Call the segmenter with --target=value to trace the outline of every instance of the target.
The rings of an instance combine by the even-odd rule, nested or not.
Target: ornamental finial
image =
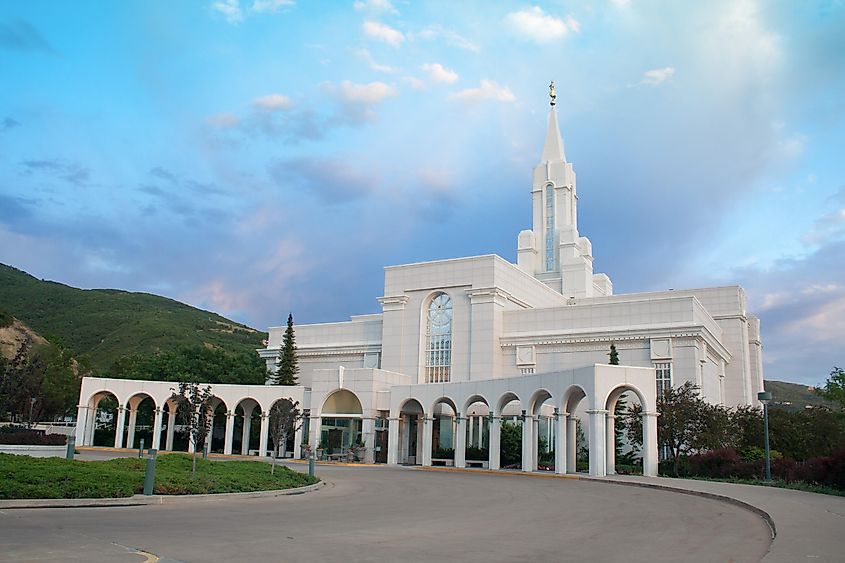
[[[555,90],[554,81],[551,81],[549,88],[550,106],[554,107],[556,103],[556,95]]]

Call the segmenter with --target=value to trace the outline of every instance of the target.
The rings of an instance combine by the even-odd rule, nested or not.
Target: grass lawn
[[[105,461],[72,461],[60,458],[38,458],[0,453],[0,499],[43,498],[87,498],[126,497],[142,493],[146,459],[124,458]],[[191,474],[191,455],[169,454],[157,458],[154,494],[195,494],[241,492],[285,489],[312,484],[318,480],[279,465],[274,475],[270,475],[270,464],[254,461],[214,461],[198,459],[196,475]]]

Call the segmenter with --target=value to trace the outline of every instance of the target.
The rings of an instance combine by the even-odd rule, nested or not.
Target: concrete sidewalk
[[[621,476],[617,475],[600,478],[583,477],[587,479],[630,486],[641,486],[675,490],[689,494],[697,494],[736,500],[758,509],[769,516],[774,525],[775,536],[769,552],[763,561],[767,563],[792,563],[808,560],[845,562],[845,497],[806,492],[781,488],[661,477],[649,478],[638,476]]]

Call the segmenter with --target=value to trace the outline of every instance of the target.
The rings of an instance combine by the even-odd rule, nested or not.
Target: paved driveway
[[[437,472],[390,468],[320,467],[320,475],[330,484],[314,493],[274,498],[228,499],[153,506],[98,508],[5,510],[0,513],[0,561],[355,561],[476,561],[481,562],[538,561],[658,562],[662,561],[743,562],[760,561],[770,545],[770,530],[760,517],[742,508],[709,499],[669,492],[580,480],[537,478],[509,475]]]

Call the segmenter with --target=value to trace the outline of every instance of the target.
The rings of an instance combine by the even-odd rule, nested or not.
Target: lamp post
[[[772,392],[760,391],[757,396],[758,400],[763,404],[764,422],[764,435],[765,457],[765,481],[771,481],[771,474],[770,451],[769,441],[768,420],[768,404],[772,399]]]

